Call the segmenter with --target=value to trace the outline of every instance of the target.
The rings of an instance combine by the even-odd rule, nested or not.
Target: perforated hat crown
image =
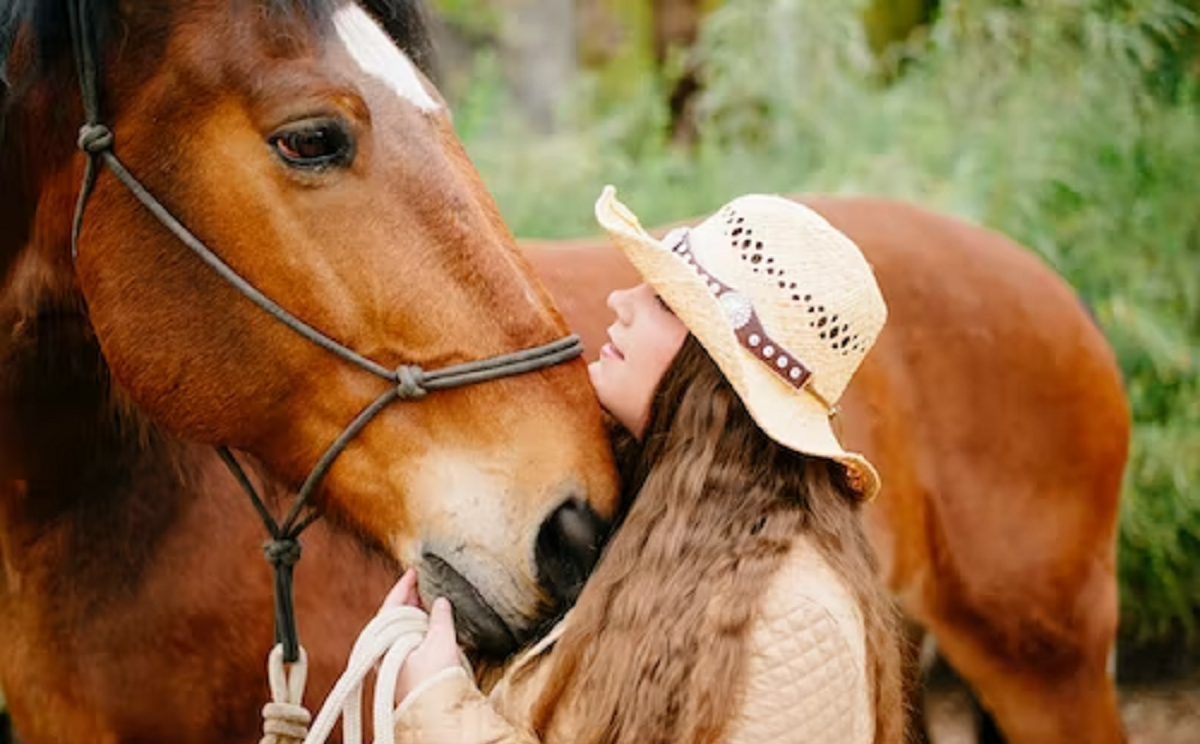
[[[885,324],[887,309],[871,269],[858,247],[813,210],[780,196],[750,195],[739,197],[693,228],[678,228],[660,242],[643,230],[635,215],[616,199],[613,187],[606,187],[596,205],[597,218],[623,252],[714,359],[765,434],[793,450],[842,462],[862,496],[872,498],[878,490],[878,475],[866,458],[842,448],[830,424],[840,397]]]

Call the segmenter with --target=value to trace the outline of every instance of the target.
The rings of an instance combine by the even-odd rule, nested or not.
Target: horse
[[[287,641],[290,572],[299,588],[295,612],[309,654],[309,700],[322,698],[347,658],[351,641],[403,566],[417,566],[426,593],[450,596],[472,654],[502,656],[527,640],[573,596],[619,503],[605,425],[569,330],[516,244],[453,131],[447,107],[427,75],[428,41],[419,5],[408,0],[191,0],[127,3],[116,0],[17,0],[0,7],[0,557],[0,682],[23,742],[243,742],[256,739],[266,690],[265,661],[276,640]],[[324,517],[304,537],[305,562],[295,566],[308,506]],[[268,534],[275,579],[256,548]],[[272,586],[284,611],[272,632]],[[266,531],[243,486],[259,494]]]
[[[855,241],[872,264],[889,309],[889,322],[845,393],[836,422],[846,445],[867,455],[882,474],[883,490],[865,512],[865,525],[885,579],[906,616],[912,636],[907,662],[914,735],[925,736],[918,658],[922,639],[931,632],[939,650],[976,692],[1000,731],[984,726],[985,742],[1001,734],[1014,744],[1113,744],[1125,740],[1109,663],[1115,645],[1118,616],[1116,558],[1119,494],[1128,451],[1130,417],[1116,356],[1077,295],[1052,269],[1027,250],[995,232],[897,200],[865,196],[793,195]],[[520,243],[571,326],[594,354],[603,344],[613,313],[604,306],[608,291],[641,283],[635,269],[606,241],[586,239],[556,241],[524,240]]]

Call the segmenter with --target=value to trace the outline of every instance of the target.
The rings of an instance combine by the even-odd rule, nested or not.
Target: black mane
[[[18,28],[30,22],[40,59],[51,59],[68,52],[70,45],[68,14],[68,3],[76,0],[0,0],[0,86],[5,80],[5,63]],[[395,42],[424,73],[433,77],[432,43],[425,21],[425,12],[422,0],[358,0],[360,4],[377,19]],[[324,21],[340,3],[340,0],[251,0],[262,5],[266,16],[284,19],[303,18],[315,23]],[[118,0],[85,0],[93,25],[100,37],[101,42],[115,23]]]

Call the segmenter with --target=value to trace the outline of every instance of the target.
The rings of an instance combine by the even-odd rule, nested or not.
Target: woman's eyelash
[[[668,312],[674,314],[673,311],[662,298],[661,296],[656,294],[655,297],[656,300],[661,307]]]

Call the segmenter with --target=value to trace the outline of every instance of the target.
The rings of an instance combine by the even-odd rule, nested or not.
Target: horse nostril
[[[553,511],[541,526],[536,545],[535,556],[541,580],[557,599],[573,604],[599,557],[608,526],[585,502],[572,497]]]

